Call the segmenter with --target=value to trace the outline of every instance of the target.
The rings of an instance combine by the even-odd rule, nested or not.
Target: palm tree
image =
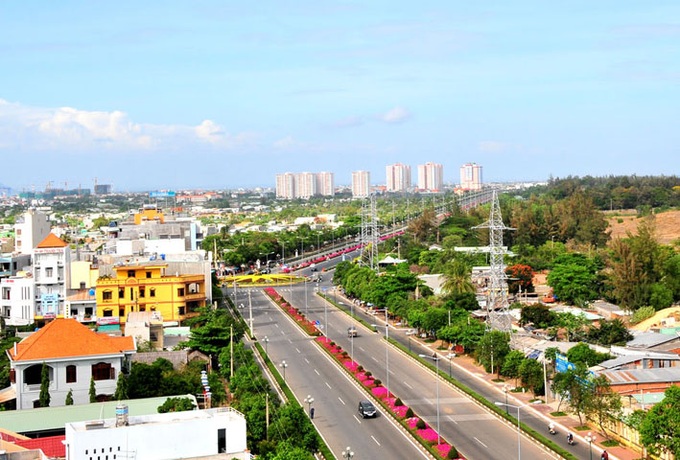
[[[447,294],[454,294],[475,293],[476,291],[475,287],[471,280],[471,269],[469,265],[460,259],[453,259],[446,267],[443,275],[444,277],[444,282],[441,289]]]

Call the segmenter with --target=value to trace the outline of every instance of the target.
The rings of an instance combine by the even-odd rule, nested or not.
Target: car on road
[[[358,411],[362,418],[369,418],[377,416],[377,411],[374,405],[370,401],[366,400],[359,401]]]
[[[354,327],[352,326],[347,329],[348,338],[349,337],[356,337],[358,336],[357,329]]]

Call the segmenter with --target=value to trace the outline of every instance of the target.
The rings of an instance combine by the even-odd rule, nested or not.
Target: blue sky
[[[45,184],[91,187],[95,177],[120,191],[177,188],[230,188],[259,185],[273,186],[276,172],[333,171],[338,184],[349,184],[352,170],[371,170],[373,183],[385,183],[385,165],[397,162],[410,164],[415,178],[416,165],[431,161],[443,164],[445,182],[458,182],[459,166],[470,161],[482,165],[486,181],[545,180],[550,176],[627,174],[680,175],[680,4],[677,0],[526,1],[280,1],[223,1],[4,2],[0,3],[0,183],[17,189],[44,188]]]

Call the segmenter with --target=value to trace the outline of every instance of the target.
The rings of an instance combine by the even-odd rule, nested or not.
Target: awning
[[[16,391],[14,387],[9,387],[2,390],[0,390],[0,403],[3,403],[11,400],[16,399]]]

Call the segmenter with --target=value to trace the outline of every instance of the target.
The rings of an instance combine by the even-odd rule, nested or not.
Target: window
[[[79,284],[81,290],[87,289],[86,288],[86,283],[83,281],[82,280]]]
[[[151,275],[152,275],[150,271],[147,271],[146,274],[146,278],[148,279],[152,277]]]
[[[180,315],[185,315],[186,313],[186,307],[184,306],[180,306],[178,309],[179,316]]]
[[[52,277],[53,275],[53,269],[52,267],[48,267],[45,269],[45,273],[46,277]]]
[[[115,379],[115,368],[112,367],[110,363],[101,362],[96,364],[92,365],[92,376],[95,381],[104,380],[108,380]]]
[[[74,365],[68,365],[66,368],[66,382],[69,383],[75,383],[77,380],[76,366]]]
[[[119,312],[118,316],[121,317],[125,317],[125,307],[119,307]]]
[[[185,294],[185,289],[183,288],[179,288],[178,287],[177,292],[178,297],[183,297]]]
[[[106,317],[112,317],[113,315],[112,309],[104,309],[103,312],[103,316]]]
[[[155,297],[156,295],[156,293],[155,288],[151,288],[150,291],[150,297]]]
[[[140,298],[144,298],[145,296],[145,289],[144,287],[140,287],[139,292],[139,296]]]
[[[118,295],[120,300],[125,298],[125,292],[124,288],[119,288]]]
[[[104,290],[102,294],[102,298],[103,300],[108,301],[112,300],[112,291],[110,290]]]
[[[41,385],[41,380],[42,364],[35,364],[23,370],[23,380],[25,384],[30,385]],[[52,367],[48,366],[49,376],[52,381]]]
[[[128,270],[127,273],[128,278],[135,278],[135,271],[133,270]]]

